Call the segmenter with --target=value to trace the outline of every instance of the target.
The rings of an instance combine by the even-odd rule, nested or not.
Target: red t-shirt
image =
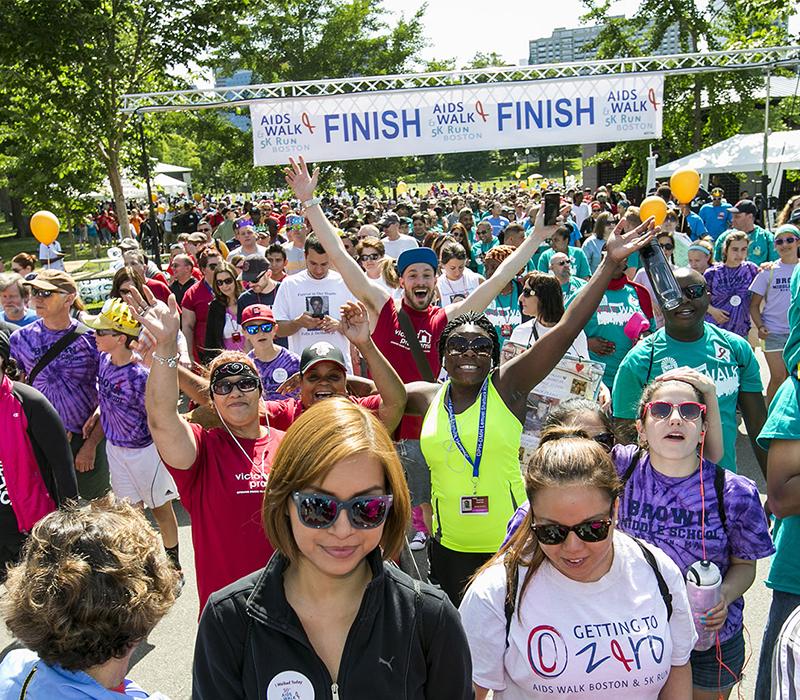
[[[196,424],[190,424],[197,444],[197,460],[187,471],[167,466],[177,485],[181,501],[191,518],[191,530],[195,559],[196,578],[201,611],[211,593],[266,565],[274,550],[267,539],[261,524],[261,511],[263,496],[272,462],[284,432],[272,427],[268,436],[256,440],[237,438],[242,447],[256,465],[255,469],[224,427],[207,430]],[[260,472],[263,457],[264,473]]]
[[[152,278],[145,278],[145,284],[153,294],[156,299],[167,304],[171,292],[168,286],[159,280]]]
[[[296,398],[289,398],[284,400],[270,400],[265,402],[269,425],[281,431],[286,431],[293,422],[300,417],[304,409],[300,400]],[[372,412],[377,414],[382,399],[378,394],[364,397],[347,397],[350,401],[363,407]]]
[[[195,313],[196,319],[194,330],[194,350],[195,360],[199,361],[199,348],[204,347],[208,314],[210,302],[215,298],[209,285],[204,280],[200,280],[186,291],[181,306],[184,310],[188,309]]]
[[[394,300],[389,299],[382,308],[372,337],[375,344],[398,374],[404,383],[423,380],[400,327]],[[410,318],[412,325],[417,332],[418,339],[435,378],[439,375],[441,368],[438,352],[438,343],[444,328],[448,321],[444,308],[430,306],[421,312],[412,308],[403,301],[402,306]],[[396,435],[397,439],[419,439],[423,418],[414,416],[405,416],[398,427]]]

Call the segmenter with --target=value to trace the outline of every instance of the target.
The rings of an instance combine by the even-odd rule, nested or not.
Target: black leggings
[[[469,580],[476,571],[493,556],[493,553],[468,553],[451,550],[443,546],[432,538],[429,538],[429,557],[431,576],[441,587],[456,607],[460,604],[465,589]]]

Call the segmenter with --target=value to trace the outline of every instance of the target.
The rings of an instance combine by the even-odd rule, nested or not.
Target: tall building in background
[[[214,83],[216,88],[237,87],[251,85],[253,74],[251,70],[244,69],[240,69],[235,71],[232,75],[225,75],[215,70],[214,75]],[[243,132],[247,132],[250,128],[250,116],[243,114],[236,114],[226,113],[225,116],[231,123]],[[231,99],[233,95],[224,94],[225,99]]]
[[[595,40],[603,28],[603,24],[573,28],[556,28],[550,37],[534,39],[529,42],[529,64],[555,63],[596,59],[596,51],[590,48],[591,43]],[[655,53],[660,54],[672,54],[681,52],[677,23],[668,29]],[[622,19],[622,16],[613,16],[608,19]]]

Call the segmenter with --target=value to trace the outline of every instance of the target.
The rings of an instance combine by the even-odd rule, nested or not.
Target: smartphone
[[[561,195],[557,192],[547,192],[544,197],[544,224],[547,226],[551,226],[556,225],[557,219],[561,205]]]

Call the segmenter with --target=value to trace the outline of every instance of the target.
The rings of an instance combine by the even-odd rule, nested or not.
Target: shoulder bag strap
[[[631,537],[640,548],[646,561],[653,571],[657,581],[658,588],[665,605],[667,613],[667,622],[671,619],[673,610],[672,601],[673,598],[668,586],[660,571],[654,555],[638,538]]]
[[[397,315],[401,330],[406,339],[416,365],[423,379],[428,382],[432,383],[436,381],[432,371],[423,351],[410,318],[402,307],[397,309]]]
[[[76,327],[64,335],[49,348],[36,364],[28,375],[27,380],[31,386],[40,372],[48,365],[65,349],[82,335],[88,332],[89,328],[80,322]]]

